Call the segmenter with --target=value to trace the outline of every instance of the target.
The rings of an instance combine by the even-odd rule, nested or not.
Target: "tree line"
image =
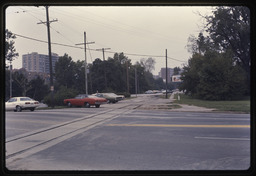
[[[139,62],[132,64],[130,59],[122,53],[115,53],[113,57],[110,57],[106,60],[102,60],[97,58],[90,64],[88,64],[87,83],[88,81],[88,93],[91,94],[98,92],[113,92],[118,94],[122,94],[128,97],[132,94],[138,93],[142,93],[150,89],[165,89],[165,84],[162,78],[154,79],[151,71],[154,66],[154,58],[143,59]],[[85,74],[84,61],[79,60],[75,62],[68,54],[63,54],[65,55],[59,58],[55,65],[54,79],[55,93],[55,104],[60,104],[64,98],[69,98],[77,94],[81,93],[85,93]],[[46,96],[46,101],[49,102],[49,94],[47,98]],[[172,87],[171,83],[169,86]]]
[[[132,94],[137,93],[142,93],[150,89],[165,89],[165,84],[162,78],[154,79],[151,72],[154,68],[155,63],[154,58],[142,59],[134,64],[132,64],[130,59],[122,53],[115,53],[113,57],[110,57],[106,60],[102,60],[97,58],[90,64],[88,64],[88,93],[91,94],[98,92],[113,92],[118,94],[122,94],[128,97]],[[85,94],[85,72],[84,61],[73,61],[72,57],[65,53],[63,57],[62,55],[55,64],[54,77],[54,105],[62,105],[63,99],[73,97],[78,94]],[[39,101],[43,101],[49,105],[50,105],[50,87],[42,77],[38,76],[28,82],[28,72],[24,69],[20,69],[12,72],[12,96],[28,96]],[[5,92],[6,100],[10,95],[10,70],[5,70]],[[168,88],[172,89],[173,85],[170,83]]]

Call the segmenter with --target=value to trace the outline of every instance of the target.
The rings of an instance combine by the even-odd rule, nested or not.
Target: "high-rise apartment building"
[[[160,72],[159,73],[159,77],[161,77],[164,81],[165,83],[166,81],[166,68],[161,68]],[[167,80],[170,84],[171,80],[171,77],[174,71],[172,68],[167,68]]]
[[[40,54],[36,53],[38,52],[33,52],[30,54],[26,54],[22,55],[22,68],[24,68],[29,72],[45,73],[49,74],[50,72],[49,61],[49,57],[48,55]],[[53,73],[55,69],[55,63],[58,61],[59,57],[57,54],[53,53],[52,54],[52,61]]]

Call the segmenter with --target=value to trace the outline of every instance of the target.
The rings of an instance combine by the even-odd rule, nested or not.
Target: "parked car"
[[[94,94],[95,96],[100,97],[107,99],[108,103],[115,103],[123,99],[124,97],[121,95],[117,95],[114,93],[98,93]]]
[[[33,111],[39,106],[39,102],[28,97],[13,97],[9,99],[5,104],[6,111],[7,110],[12,110],[16,112],[16,111],[18,112],[22,112],[20,111],[28,109],[32,111]]]
[[[64,99],[64,104],[70,107],[75,106],[79,106],[83,107],[90,108],[90,106],[96,106],[94,107],[99,108],[101,104],[105,103],[108,101],[104,98],[102,98],[91,95],[84,94],[80,94],[78,95],[74,98],[68,99]]]
[[[155,93],[151,90],[149,90],[144,93],[146,94],[153,94]]]

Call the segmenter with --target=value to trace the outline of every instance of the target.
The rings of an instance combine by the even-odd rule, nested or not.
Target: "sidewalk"
[[[170,109],[170,111],[183,112],[211,112],[217,109],[213,109],[201,107],[191,105],[179,104],[182,107],[180,108],[174,109]],[[175,99],[174,98],[175,93],[172,93],[169,99],[171,101],[169,102],[174,102]]]
[[[151,110],[161,110],[177,112],[211,112],[215,110],[216,109],[210,109],[202,107],[200,107],[189,105],[174,103],[173,103],[175,99],[174,100],[174,95],[177,93],[172,93],[169,99],[159,98],[157,100],[150,102],[150,101],[138,107],[138,109]]]

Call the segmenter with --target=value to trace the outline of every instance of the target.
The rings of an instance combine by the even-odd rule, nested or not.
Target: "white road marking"
[[[216,137],[203,137],[197,136],[193,138],[199,139],[203,139],[216,140],[239,140],[250,141],[250,139],[248,138],[230,138]]]

